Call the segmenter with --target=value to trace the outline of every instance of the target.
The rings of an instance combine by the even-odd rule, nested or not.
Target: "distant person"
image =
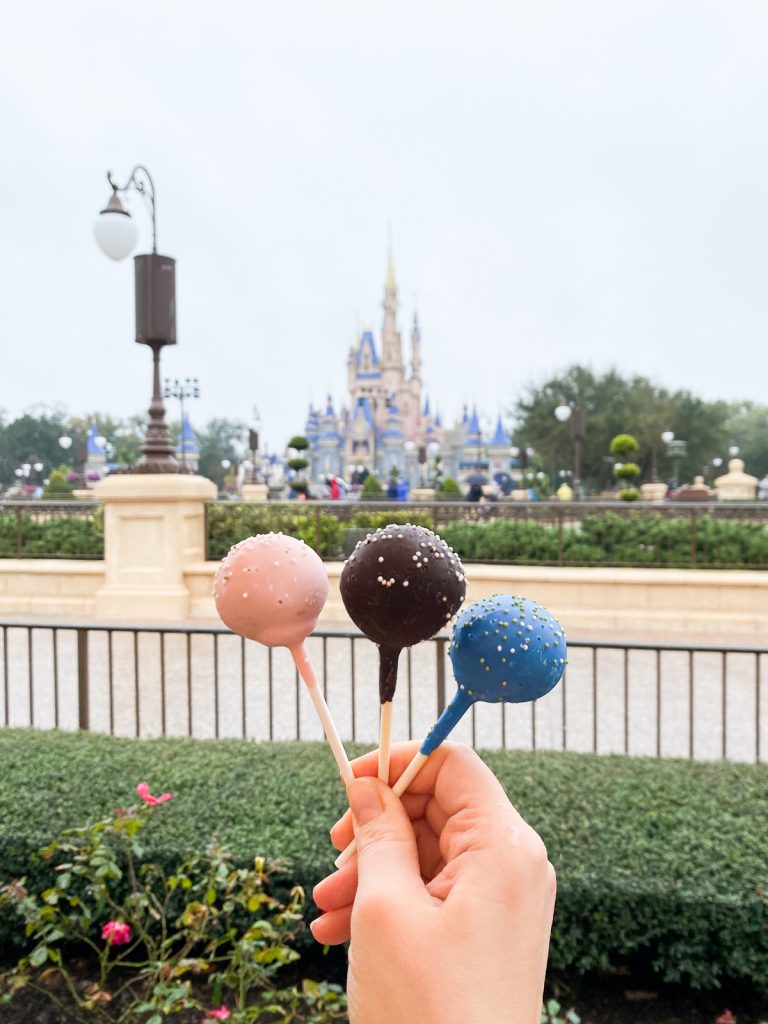
[[[408,501],[408,485],[406,480],[402,479],[398,483],[398,487],[397,500],[403,502]]]
[[[768,500],[768,473],[758,482],[758,499],[763,500]]]
[[[333,501],[338,501],[341,497],[341,489],[338,481],[336,477],[332,476],[329,482],[329,498]]]
[[[482,486],[478,483],[472,483],[467,494],[467,500],[471,502],[480,502],[484,496]]]
[[[389,500],[396,501],[398,498],[398,483],[397,479],[390,479],[387,490],[387,499]]]

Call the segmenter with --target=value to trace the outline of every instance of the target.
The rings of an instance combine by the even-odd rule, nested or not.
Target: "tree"
[[[43,475],[47,474],[53,466],[58,465],[65,456],[57,440],[65,431],[65,424],[60,410],[47,410],[37,415],[27,412],[0,428],[0,482],[6,486],[16,481],[15,472],[23,463],[40,461],[44,464]]]
[[[225,469],[221,466],[222,460],[227,460],[233,465],[239,457],[241,441],[248,427],[243,422],[224,418],[216,418],[209,421],[203,430],[196,432],[200,449],[199,458],[199,473],[209,478],[222,490],[224,486]]]
[[[586,436],[583,442],[581,475],[587,491],[599,491],[611,484],[612,464],[608,451],[611,437],[630,430],[641,445],[642,455],[637,461],[644,475],[671,474],[671,469],[661,437],[663,431],[670,430],[687,442],[687,454],[679,466],[681,479],[692,479],[715,456],[727,449],[728,441],[729,406],[723,402],[708,403],[685,391],[671,392],[640,376],[624,378],[615,369],[597,375],[587,367],[574,364],[544,383],[528,385],[527,393],[517,402],[514,412],[518,422],[513,441],[521,450],[533,445],[543,465],[552,473],[573,466],[574,454],[568,424],[556,421],[554,410],[561,402],[586,413]]]

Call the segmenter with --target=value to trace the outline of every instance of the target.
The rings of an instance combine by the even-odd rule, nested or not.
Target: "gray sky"
[[[575,360],[636,373],[713,398],[765,400],[768,321],[768,7],[764,2],[485,0],[337,0],[200,4],[184,0],[139,0],[128,6],[43,0],[6,8],[0,38],[0,264],[3,367],[0,376],[0,407],[14,415],[32,403],[62,401],[72,413],[98,408],[122,415],[147,408],[150,385],[150,352],[133,344],[132,266],[107,260],[92,240],[92,220],[108,196],[106,169],[124,179],[136,161],[148,164],[157,184],[159,250],[177,258],[179,345],[163,358],[167,375],[198,375],[204,393],[192,412],[197,423],[217,415],[245,417],[258,405],[268,443],[279,447],[304,422],[307,400],[344,395],[346,354],[357,326],[380,326],[388,221],[392,226],[404,335],[418,297],[427,388],[448,419],[468,400],[492,414],[511,403],[523,385]],[[149,248],[149,222],[137,196],[131,204]]]

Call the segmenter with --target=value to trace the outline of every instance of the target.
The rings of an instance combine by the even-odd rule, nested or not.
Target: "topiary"
[[[71,498],[74,489],[73,484],[67,479],[68,469],[64,467],[51,472],[43,493],[43,497],[47,499],[64,499]]]
[[[383,488],[377,477],[370,473],[366,478],[363,484],[361,494],[374,500],[379,497],[383,496]]]
[[[439,496],[445,500],[451,500],[461,495],[461,490],[459,485],[453,477],[449,476],[441,480],[439,487],[436,488]]]
[[[619,434],[614,437],[610,443],[610,450],[613,455],[625,458],[629,455],[633,454],[639,450],[639,444],[634,436],[627,434]]]
[[[640,476],[641,472],[640,466],[634,461],[622,461],[614,466],[613,472],[618,479],[627,482],[627,486],[619,492],[619,499],[627,501],[637,500],[640,496],[639,491],[630,483]],[[639,450],[639,444],[634,436],[627,434],[619,434],[614,437],[610,444],[610,451],[616,457],[620,457],[622,460],[635,453]]]

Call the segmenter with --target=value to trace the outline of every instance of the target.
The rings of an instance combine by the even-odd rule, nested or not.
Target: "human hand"
[[[348,788],[351,808],[330,832],[334,846],[343,850],[353,837],[353,814],[359,853],[314,888],[314,900],[325,913],[310,926],[317,941],[333,945],[350,939],[348,984],[350,1024],[538,1024],[555,896],[555,876],[543,843],[512,806],[495,776],[470,748],[446,742],[435,751],[401,800],[376,778],[377,756],[375,751],[353,762],[356,779]],[[394,783],[416,752],[417,744],[397,744],[392,749],[389,783]]]

